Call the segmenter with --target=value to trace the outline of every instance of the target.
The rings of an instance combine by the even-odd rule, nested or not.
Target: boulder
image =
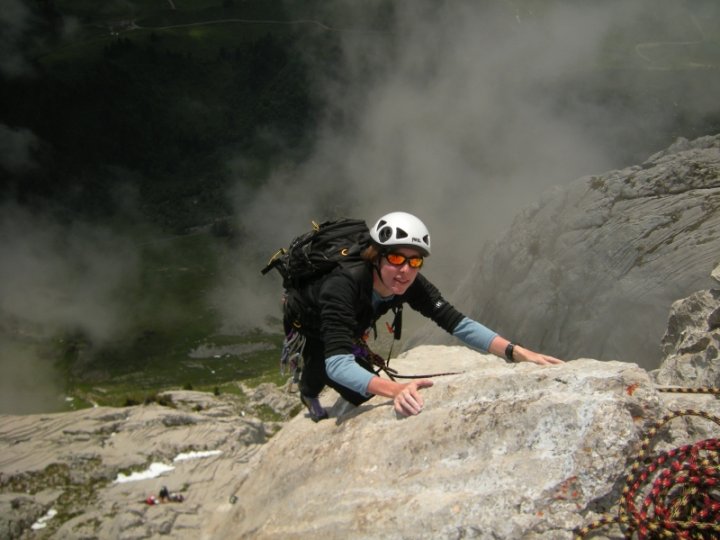
[[[688,297],[673,303],[666,332],[662,341],[662,348],[665,356],[660,367],[654,374],[658,383],[666,385],[674,385],[691,388],[706,387],[720,388],[720,289],[710,289],[696,292]],[[719,266],[713,273],[717,273]]]

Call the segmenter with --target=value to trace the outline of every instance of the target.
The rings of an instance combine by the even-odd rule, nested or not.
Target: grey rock
[[[711,274],[711,277],[716,281],[720,282],[720,263],[719,265],[715,267]]]
[[[674,301],[713,284],[709,276],[720,260],[720,136],[710,136],[691,141],[680,139],[671,147],[650,157],[644,164],[578,179],[567,186],[550,191],[538,204],[522,211],[507,234],[482,249],[481,256],[450,298],[462,311],[511,339],[561,358],[591,357],[596,359],[631,361],[649,370],[659,367],[662,356],[659,345],[665,329],[668,310]],[[451,344],[453,339],[430,325],[408,341],[408,347],[432,343]]]
[[[0,538],[17,538],[45,513],[44,506],[30,496],[20,495],[19,494],[0,494],[0,534]]]
[[[681,386],[694,388],[701,387],[720,387],[720,319],[720,290],[713,289],[698,292],[673,304],[668,324],[668,328],[662,342],[665,357],[659,369],[654,374],[660,384]]]
[[[659,394],[650,374],[635,364],[585,359],[545,368],[528,364],[514,364],[461,347],[426,346],[417,348],[392,361],[400,373],[459,371],[456,375],[436,378],[434,386],[423,390],[425,410],[417,417],[401,418],[394,413],[390,399],[376,397],[356,409],[329,390],[321,396],[332,418],[315,424],[302,411],[268,440],[262,422],[248,416],[213,416],[213,401],[221,409],[232,405],[217,396],[185,396],[187,408],[203,399],[206,409],[183,413],[194,418],[192,423],[162,422],[179,414],[177,409],[153,405],[119,409],[93,409],[61,414],[0,417],[0,504],[5,516],[11,507],[24,509],[3,525],[10,538],[151,538],[207,539],[228,538],[506,538],[571,539],[573,530],[606,512],[616,512],[622,481],[646,431],[671,408],[698,409],[720,416],[720,402],[709,396]],[[668,426],[657,447],[663,448],[717,435],[719,427],[704,419],[687,419]],[[145,471],[151,461],[175,466],[160,477],[123,483],[115,482],[118,472]],[[164,486],[185,496],[183,502],[148,505],[144,499]],[[43,529],[30,533],[28,527],[51,507],[59,512]],[[179,452],[220,451],[199,459],[176,461]],[[264,388],[259,399],[266,400],[271,389]],[[88,435],[68,439],[68,433]]]
[[[232,480],[277,427],[267,428],[264,422],[248,414],[239,414],[244,406],[232,396],[217,396],[201,392],[167,392],[164,401],[173,407],[154,404],[116,409],[103,407],[59,414],[0,416],[0,513],[3,517],[0,532],[2,538],[114,539],[119,538],[198,538],[200,526],[214,505],[226,502]],[[119,475],[147,471],[152,462],[173,468],[160,476],[118,484]],[[149,495],[157,496],[163,485],[184,496],[183,502],[148,505],[145,501]],[[59,514],[47,520],[45,528],[30,532],[30,526],[51,508]],[[270,389],[263,389],[263,399],[272,401]],[[183,456],[191,458],[178,461]]]
[[[398,418],[389,399],[377,398],[358,408],[350,408],[331,391],[321,396],[332,417],[315,425],[303,413],[286,424],[252,459],[246,473],[237,479],[233,490],[240,497],[236,503],[219,506],[203,530],[204,538],[463,538],[572,538],[572,529],[583,525],[600,510],[610,510],[620,497],[621,481],[645,431],[666,413],[664,402],[646,371],[633,364],[582,359],[553,367],[513,364],[460,347],[427,346],[416,348],[394,361],[401,373],[427,372],[442,367],[464,373],[436,379],[434,386],[422,391],[427,405],[418,417]],[[687,437],[688,431],[681,425],[674,435]],[[717,414],[720,408],[711,400],[706,405]]]

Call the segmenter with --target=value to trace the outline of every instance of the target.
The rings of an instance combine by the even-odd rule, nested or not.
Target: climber
[[[402,383],[377,376],[363,351],[362,337],[378,318],[391,310],[398,312],[405,303],[469,346],[517,362],[527,361],[541,365],[561,364],[562,360],[536,352],[512,342],[456,310],[420,272],[431,251],[430,234],[423,222],[414,215],[403,212],[392,212],[380,218],[369,231],[371,240],[363,252],[360,264],[348,267],[339,266],[321,279],[298,292],[299,298],[285,298],[284,321],[287,334],[295,340],[294,330],[305,337],[300,385],[301,400],[315,422],[329,417],[318,398],[320,392],[327,385],[335,389],[350,403],[358,405],[377,395],[392,398],[396,412],[405,416],[418,414],[423,409],[424,401],[419,390],[430,386],[434,383],[428,378]],[[315,323],[308,324],[308,316],[300,317],[298,306],[317,315]],[[293,324],[302,318],[303,325]]]

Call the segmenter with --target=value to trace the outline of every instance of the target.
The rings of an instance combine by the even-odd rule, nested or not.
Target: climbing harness
[[[643,440],[637,457],[626,478],[617,516],[607,515],[575,531],[576,539],[582,539],[596,530],[610,524],[619,525],[626,539],[631,539],[635,533],[638,540],[665,538],[696,539],[710,539],[720,538],[720,439],[712,438],[685,445],[651,456],[648,449],[660,429],[674,419],[684,416],[698,416],[720,425],[720,418],[703,411],[685,409],[671,412],[652,426]],[[680,388],[664,387],[657,390],[664,392],[695,393],[709,393],[720,395],[720,388]],[[638,508],[637,499],[642,499]]]

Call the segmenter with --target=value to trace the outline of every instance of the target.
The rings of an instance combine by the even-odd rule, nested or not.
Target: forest
[[[330,64],[333,46],[300,31],[275,25],[228,28],[218,25],[197,30],[180,29],[119,31],[122,24],[110,19],[101,22],[79,14],[83,27],[105,27],[101,34],[84,36],[73,43],[63,43],[60,12],[81,3],[44,1],[36,3],[35,30],[26,35],[31,44],[36,35],[50,36],[36,45],[42,52],[32,57],[28,73],[2,81],[0,116],[5,127],[34,134],[30,158],[32,165],[11,170],[4,194],[23,204],[38,205],[71,219],[126,218],[116,200],[121,187],[134,190],[146,216],[163,229],[178,233],[226,215],[231,211],[222,198],[231,173],[223,166],[234,153],[251,157],[239,173],[251,183],[262,179],[274,157],[300,155],[309,141],[318,112],[302,51],[320,50]],[[242,3],[243,9],[233,9],[232,2],[224,2],[225,8],[193,12],[192,18],[270,18],[283,20],[289,17],[278,9],[265,13],[260,7],[279,3],[268,2]],[[151,27],[182,24],[190,15],[175,11],[172,22],[167,14],[151,14],[134,19],[134,24]]]

